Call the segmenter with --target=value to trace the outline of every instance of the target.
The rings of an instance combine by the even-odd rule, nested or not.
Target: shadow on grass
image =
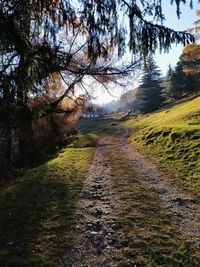
[[[84,176],[84,171],[85,165],[79,168],[71,161],[65,162],[65,157],[60,156],[59,163],[55,160],[50,163],[31,170],[24,176],[11,184],[0,193],[0,234],[1,238],[0,243],[0,266],[4,267],[43,266],[57,266],[59,260],[66,250],[70,249],[71,244],[70,229],[73,223],[72,211],[76,202],[76,198],[81,189]]]

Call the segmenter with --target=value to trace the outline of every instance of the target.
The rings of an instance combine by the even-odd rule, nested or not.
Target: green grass
[[[116,121],[111,118],[102,119],[80,120],[78,126],[80,133],[74,144],[69,148],[65,149],[53,159],[38,167],[25,172],[25,174],[3,188],[0,193],[0,266],[5,267],[21,267],[25,266],[38,267],[45,267],[57,266],[66,251],[70,250],[73,240],[72,235],[74,219],[73,214],[74,208],[76,204],[78,195],[80,191],[94,153],[94,148],[99,139],[104,135],[116,131],[115,126]]]
[[[73,223],[73,218],[72,216],[75,203],[76,205],[77,196],[80,191],[93,154],[93,148],[87,148],[79,149],[77,148],[67,148],[60,153],[56,158],[51,160],[45,164],[26,172],[25,175],[17,179],[6,187],[3,188],[0,193],[0,266],[5,267],[25,267],[58,266],[58,261],[71,246],[71,242],[70,229]]]
[[[117,147],[113,147],[109,155],[111,162],[111,167],[113,186],[115,194],[117,197],[117,208],[121,225],[119,237],[123,253],[121,261],[118,266],[121,267],[145,266],[150,267],[199,267],[200,253],[187,242],[185,240],[183,235],[178,229],[175,221],[165,208],[164,209],[155,191],[144,181],[138,178],[137,174],[131,166],[126,158],[122,155]]]
[[[96,145],[100,138],[106,135],[113,134],[116,132],[116,126],[118,123],[116,119],[109,117],[105,117],[107,118],[84,119],[80,119],[78,123],[77,127],[80,132],[77,139],[74,143],[73,147],[92,147]]]
[[[130,128],[131,132],[130,140],[132,144],[136,145],[144,151],[149,153],[153,158],[171,171],[175,177],[185,185],[190,187],[191,189],[198,190],[200,189],[200,96],[198,98],[176,106],[168,110],[165,110],[153,113],[149,115],[139,117],[136,119],[132,119],[124,123],[126,127]]]

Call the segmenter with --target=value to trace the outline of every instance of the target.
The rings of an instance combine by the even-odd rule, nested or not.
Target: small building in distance
[[[101,115],[99,113],[91,112],[85,112],[84,114],[83,112],[82,118],[97,118]]]

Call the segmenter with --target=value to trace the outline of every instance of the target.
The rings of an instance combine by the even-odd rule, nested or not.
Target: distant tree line
[[[190,32],[194,34],[196,42],[192,44],[185,46],[177,64],[175,68],[169,66],[166,78],[165,89],[166,97],[168,101],[172,101],[177,100],[194,93],[200,93],[200,45],[198,44],[200,37],[199,33],[200,29],[200,19],[194,22],[195,27],[188,30]],[[195,13],[199,17],[200,15],[200,9]]]
[[[174,102],[181,99],[189,96],[192,94],[200,94],[200,46],[196,43],[187,46],[184,48],[179,60],[174,68],[170,65],[168,68],[166,76],[162,78],[161,72],[159,68],[156,64],[151,53],[148,57],[147,56],[143,66],[142,76],[140,80],[140,86],[136,89],[130,90],[123,94],[121,96],[119,100],[110,102],[103,107],[109,111],[117,112],[122,111],[127,112],[132,111],[132,113],[139,113],[137,112],[147,113],[152,112],[169,103]]]

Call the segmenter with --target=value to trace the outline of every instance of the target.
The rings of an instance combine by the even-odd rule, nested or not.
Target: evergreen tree
[[[191,74],[187,74],[184,72],[183,65],[181,61],[179,61],[171,78],[171,97],[175,99],[179,99],[183,97],[185,95],[191,94],[194,90],[193,89],[195,86],[195,82],[194,78]]]
[[[163,93],[163,81],[161,77],[161,73],[158,67],[152,57],[150,56],[147,60],[146,64],[145,64],[143,76],[141,80],[141,84],[139,88],[138,97],[140,109],[142,112],[146,113],[154,111],[159,108],[164,100]]]
[[[172,97],[172,77],[174,73],[174,71],[172,67],[170,66],[172,65],[169,65],[167,73],[165,80],[165,95],[166,99],[171,99]]]
[[[175,99],[180,99],[183,94],[184,94],[186,90],[185,89],[185,73],[183,71],[183,67],[180,61],[179,61],[176,66],[175,70],[171,78],[171,97]]]
[[[162,9],[162,1],[158,0],[134,0],[108,0],[97,1],[93,0],[82,0],[78,1],[60,0],[0,0],[0,127],[0,139],[4,141],[0,145],[0,168],[7,168],[12,162],[13,157],[12,152],[16,150],[16,158],[18,158],[18,166],[28,165],[32,160],[31,156],[34,144],[32,126],[32,113],[27,102],[33,94],[40,94],[46,81],[56,74],[60,74],[60,79],[72,77],[70,83],[64,79],[67,85],[64,93],[50,105],[51,109],[55,109],[64,96],[73,91],[74,85],[82,80],[86,74],[98,80],[105,74],[115,74],[127,75],[132,71],[132,61],[128,67],[122,65],[117,69],[107,64],[117,48],[119,57],[125,55],[127,43],[129,45],[129,49],[133,55],[141,52],[146,55],[149,51],[154,52],[158,47],[162,50],[168,51],[173,43],[192,43],[194,39],[192,35],[184,31],[176,31],[163,26],[164,15]],[[192,2],[189,0],[177,0],[170,2],[176,5],[178,18],[180,14],[180,3]],[[123,22],[121,18],[127,19],[127,27]],[[18,148],[13,150],[12,144],[17,144]],[[14,141],[12,135],[16,135]]]
[[[196,43],[185,46],[183,50],[179,60],[174,71],[172,69],[170,65],[167,73],[165,85],[165,89],[166,97],[169,99],[173,98],[174,100],[179,99],[191,93],[199,91],[200,71],[200,46],[198,43],[200,39],[200,19],[194,22],[195,27],[187,30],[194,34]],[[196,14],[200,18],[200,10],[198,10]]]

